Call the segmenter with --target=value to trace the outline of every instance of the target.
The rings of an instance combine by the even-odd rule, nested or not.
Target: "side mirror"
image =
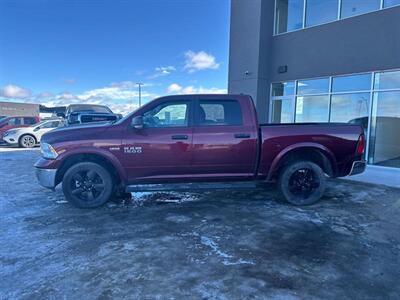
[[[133,118],[132,117],[131,123],[131,127],[137,129],[142,129],[144,126],[143,121],[143,117],[141,116],[137,116]]]
[[[38,127],[37,127],[32,131],[36,132],[40,130],[42,128]]]
[[[65,113],[61,112],[60,112],[56,114],[58,118],[59,117],[64,118],[66,117]]]

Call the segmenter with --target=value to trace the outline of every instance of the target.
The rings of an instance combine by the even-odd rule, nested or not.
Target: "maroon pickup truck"
[[[76,126],[57,129],[45,134],[41,142],[42,157],[35,165],[38,179],[43,186],[53,189],[61,182],[65,197],[76,206],[84,208],[98,207],[114,197],[137,191],[193,190],[212,189],[253,188],[266,182],[275,182],[284,199],[295,205],[307,205],[317,202],[324,192],[326,177],[339,177],[361,173],[365,170],[364,152],[365,140],[361,126],[349,124],[291,124],[259,125],[251,97],[243,95],[180,95],[158,98],[115,123]]]

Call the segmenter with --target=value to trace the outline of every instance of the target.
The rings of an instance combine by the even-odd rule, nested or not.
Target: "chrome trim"
[[[362,161],[354,161],[352,165],[351,169],[348,175],[349,176],[360,174],[364,172],[366,168],[366,161],[364,160]]]
[[[54,189],[56,185],[56,175],[57,169],[48,169],[36,168],[36,176],[41,186],[51,189]]]

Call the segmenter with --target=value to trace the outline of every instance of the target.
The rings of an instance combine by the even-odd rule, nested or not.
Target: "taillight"
[[[363,154],[365,150],[365,138],[364,134],[361,134],[358,140],[358,142],[356,150],[356,154],[360,155],[364,155]]]

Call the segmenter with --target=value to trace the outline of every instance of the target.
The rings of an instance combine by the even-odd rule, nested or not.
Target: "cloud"
[[[216,62],[216,58],[214,56],[203,51],[195,52],[194,52],[190,50],[185,53],[185,64],[184,69],[191,73],[201,70],[212,69],[218,69],[220,65],[220,64]]]
[[[179,92],[183,89],[179,84],[175,83],[172,84],[167,87],[167,93],[174,93]]]
[[[136,83],[132,81],[123,81],[121,82],[115,82],[107,86],[99,88],[87,90],[81,93],[76,94],[66,91],[61,93],[55,94],[48,92],[44,92],[34,95],[31,94],[29,90],[24,89],[14,86],[6,86],[2,89],[0,89],[0,99],[8,101],[13,101],[19,99],[23,99],[24,102],[35,103],[41,104],[49,107],[56,106],[66,106],[70,104],[84,103],[93,104],[107,105],[115,112],[125,114],[138,107],[138,91]],[[151,84],[144,84],[141,96],[142,96],[142,102],[146,102],[159,96],[149,92],[145,89]]]
[[[173,83],[167,87],[167,93],[182,94],[225,94],[227,93],[227,89],[218,88],[214,87],[210,88],[206,88],[202,87],[203,86],[197,87],[191,86],[183,87],[176,83]]]
[[[21,99],[26,98],[31,96],[31,91],[22,87],[17,86],[17,85],[10,84],[8,85],[7,85],[1,89],[0,90],[0,97],[8,98]]]
[[[169,75],[173,72],[177,70],[176,69],[174,66],[165,66],[160,67],[156,67],[153,75],[149,76],[150,79],[152,79],[164,76]]]

